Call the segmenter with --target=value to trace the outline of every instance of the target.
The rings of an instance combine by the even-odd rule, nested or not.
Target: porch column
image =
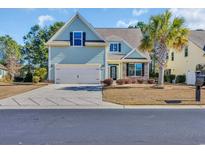
[[[149,63],[144,63],[144,77],[145,79],[149,79]]]
[[[126,78],[127,76],[127,63],[123,63],[122,65],[123,65],[122,69],[123,73],[122,74],[122,78]]]

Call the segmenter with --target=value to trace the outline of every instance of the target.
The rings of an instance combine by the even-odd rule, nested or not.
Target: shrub
[[[34,76],[38,76],[39,77],[41,82],[45,80],[47,73],[47,69],[45,68],[36,68],[34,71]]]
[[[184,75],[177,75],[176,78],[176,83],[185,83],[186,79],[186,76]]]
[[[125,79],[119,79],[115,82],[119,85],[123,85],[125,83],[124,80]]]
[[[153,79],[148,79],[147,82],[149,84],[154,84],[155,82],[155,80]]]
[[[111,78],[110,78],[103,80],[102,83],[107,86],[109,86],[113,84],[113,79]]]
[[[25,79],[24,77],[24,82],[32,82],[33,76],[31,72],[28,72],[26,75]]]
[[[9,74],[5,74],[7,75],[3,76],[2,80],[1,78],[0,81],[1,82],[11,82],[11,76]]]
[[[4,80],[7,82],[11,82],[11,75],[7,73],[4,77]]]
[[[140,85],[141,84],[145,81],[142,79],[137,79],[137,81]]]
[[[172,82],[176,77],[176,76],[172,74],[170,75],[165,75],[164,77],[164,81],[167,82],[172,83]]]
[[[170,82],[169,77],[168,75],[164,75],[164,82]]]
[[[40,79],[40,77],[38,76],[33,76],[33,80],[32,78],[33,83],[39,83]]]
[[[14,79],[15,82],[23,82],[24,78],[23,80],[23,77],[19,76],[15,76]]]
[[[159,74],[154,72],[150,72],[150,75],[148,75],[152,78],[157,78]]]
[[[124,83],[127,84],[131,84],[132,82],[133,81],[129,78],[125,79],[124,78]]]
[[[137,83],[137,80],[135,78],[131,78],[131,83],[133,84]]]
[[[170,81],[172,84],[172,82],[176,77],[176,75],[171,74],[170,77]]]

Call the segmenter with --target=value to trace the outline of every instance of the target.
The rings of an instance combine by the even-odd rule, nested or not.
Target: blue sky
[[[0,35],[4,35],[7,34],[13,37],[18,43],[23,44],[23,40],[22,37],[31,29],[29,28],[35,24],[38,24],[43,27],[43,26],[51,24],[56,21],[62,21],[66,22],[70,17],[74,15],[77,10],[95,27],[126,27],[130,24],[136,23],[138,21],[142,21],[147,22],[151,15],[155,15],[163,12],[167,9],[105,9],[101,8],[97,9],[73,9],[69,8],[67,9],[62,9],[0,9],[0,20],[1,18],[0,27]],[[205,21],[204,22],[205,9],[172,9],[173,13],[178,16],[183,15],[186,19],[188,23],[188,27],[193,28],[197,26],[199,28],[203,28]],[[203,19],[204,23],[201,21]]]

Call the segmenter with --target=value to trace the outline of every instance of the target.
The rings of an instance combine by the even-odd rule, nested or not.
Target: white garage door
[[[82,65],[78,64],[74,65],[64,64],[56,64],[55,69],[55,83],[61,83],[59,84],[68,83],[100,83],[100,69],[99,65],[92,65],[86,64]]]

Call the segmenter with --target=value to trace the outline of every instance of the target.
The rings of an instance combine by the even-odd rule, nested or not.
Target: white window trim
[[[81,31],[73,31],[73,47],[83,47],[83,32]],[[81,33],[81,45],[79,46],[80,45],[75,45],[74,39],[75,41],[74,37],[74,33]]]
[[[109,45],[109,52],[112,53],[119,53],[119,43],[121,42],[110,42]],[[117,51],[111,51],[110,48],[111,44],[117,44]]]
[[[141,76],[137,76],[136,73],[136,64],[141,64],[142,65],[144,63],[133,63],[135,68],[134,69],[134,74],[136,75],[130,76],[128,77],[142,77],[143,76],[142,72],[144,71],[142,70],[143,68],[141,70]]]

